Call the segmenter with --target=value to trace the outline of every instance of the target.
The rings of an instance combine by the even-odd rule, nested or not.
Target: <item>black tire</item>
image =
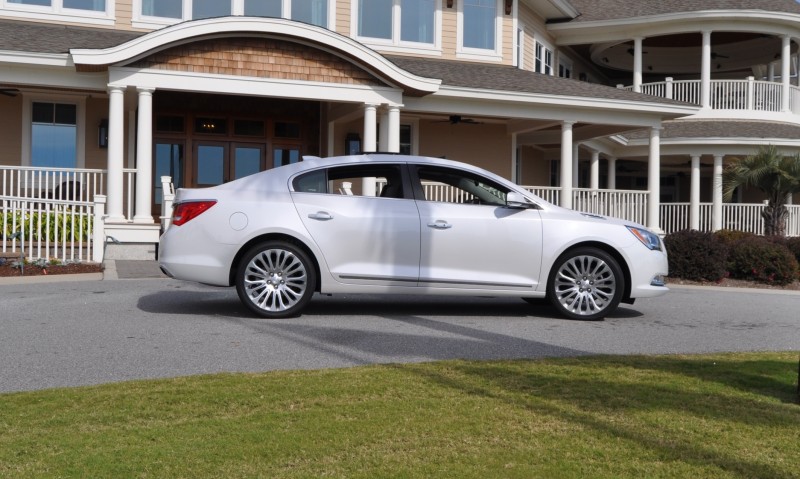
[[[568,251],[560,256],[553,266],[547,283],[547,296],[559,313],[571,319],[586,320],[598,320],[615,311],[619,304],[625,289],[625,278],[617,261],[610,255],[599,249],[591,247],[581,247]]]
[[[236,273],[236,289],[240,299],[247,308],[257,315],[268,318],[281,318],[297,316],[311,300],[316,286],[316,276],[313,264],[305,252],[290,243],[282,241],[269,241],[257,245],[249,250],[242,258]]]

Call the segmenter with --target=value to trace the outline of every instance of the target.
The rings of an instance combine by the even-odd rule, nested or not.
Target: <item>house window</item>
[[[243,11],[244,15],[252,16],[281,17],[325,27],[327,26],[328,10],[328,0],[244,0]]]
[[[553,75],[553,50],[542,43],[537,41],[535,44],[535,50],[534,67],[535,71],[541,73],[549,75]]]
[[[353,20],[356,27],[355,34],[367,42],[373,41],[380,46],[388,45],[406,48],[418,48],[429,49],[437,43],[437,26],[440,22],[439,0],[359,0],[354,3]]]
[[[217,0],[192,0],[192,19],[198,19],[231,15],[231,4],[228,2],[224,2]]]
[[[558,76],[564,78],[572,78],[572,65],[569,61],[563,60],[559,60],[559,67]]]
[[[77,160],[77,106],[72,104],[41,102],[33,102],[31,114],[31,165],[41,167],[75,168]]]
[[[468,48],[491,50],[495,50],[496,42],[498,7],[496,0],[464,0],[463,5],[463,47]]]
[[[0,7],[3,11],[3,15],[48,20],[56,20],[60,23],[67,22],[86,23],[106,25],[114,24],[113,13],[115,4],[106,0],[0,0],[0,4],[6,7]]]
[[[147,16],[167,18],[182,19],[183,15],[182,10],[182,0],[142,0],[142,15]]]
[[[232,15],[240,15],[285,18],[312,24],[324,27],[328,26],[329,0],[229,0],[225,1],[217,0],[134,0],[134,11],[138,13],[134,15],[134,26],[144,28],[150,28],[183,20],[189,20]]]

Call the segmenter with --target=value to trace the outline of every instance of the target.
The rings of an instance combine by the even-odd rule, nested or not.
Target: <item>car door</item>
[[[416,184],[420,217],[421,246],[420,253],[420,287],[427,287],[522,292],[535,290],[540,280],[542,228],[541,218],[538,209],[516,209],[505,206],[505,196],[509,190],[497,182],[474,173],[454,168],[422,165],[413,167],[412,179]]]
[[[420,237],[418,212],[410,190],[410,182],[404,164],[336,166],[335,167],[313,171],[295,179],[292,196],[299,216],[313,239],[317,244],[332,275],[341,283],[393,286],[416,286],[419,272]]]

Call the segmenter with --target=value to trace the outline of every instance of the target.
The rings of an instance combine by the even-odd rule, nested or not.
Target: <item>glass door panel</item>
[[[253,145],[238,145],[234,147],[233,168],[233,179],[237,179],[254,174],[262,170],[263,159],[264,155],[264,150],[263,146]]]
[[[155,153],[154,178],[153,182],[154,188],[154,198],[156,206],[162,204],[163,200],[163,191],[161,181],[161,176],[171,176],[173,185],[177,188],[183,186],[183,175],[184,147],[183,143],[173,142],[163,142],[155,140]]]
[[[198,144],[195,151],[196,167],[196,186],[212,186],[221,184],[226,180],[225,174],[226,145],[204,143],[206,144]]]
[[[273,150],[273,167],[278,167],[299,162],[300,160],[300,147],[288,147],[276,146]]]

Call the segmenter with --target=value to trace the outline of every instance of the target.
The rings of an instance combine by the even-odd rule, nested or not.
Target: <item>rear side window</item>
[[[349,165],[313,171],[300,175],[293,180],[293,188],[295,192],[334,194],[349,196],[364,196],[396,198],[404,198],[406,193],[404,188],[402,171],[400,165]]]

